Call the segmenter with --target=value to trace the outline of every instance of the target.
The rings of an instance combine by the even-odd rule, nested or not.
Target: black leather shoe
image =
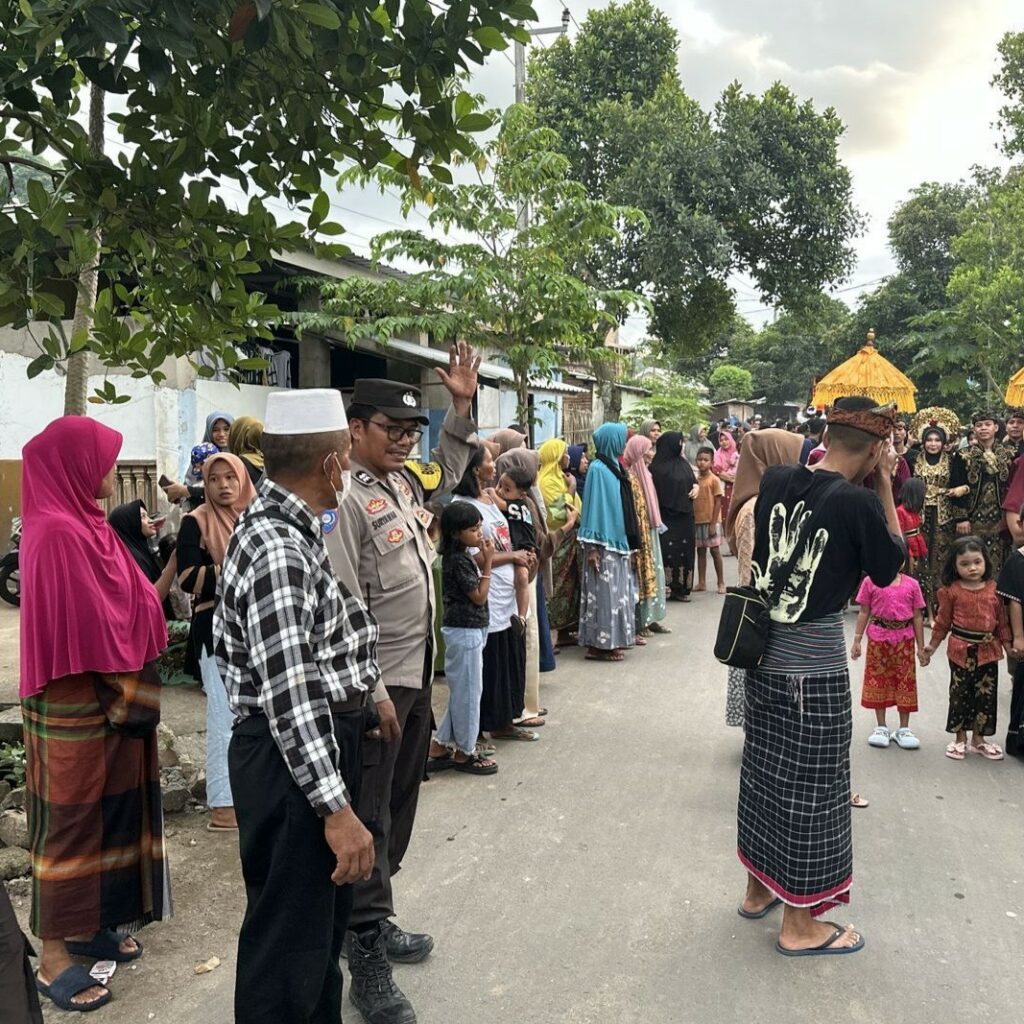
[[[407,933],[391,920],[381,922],[381,930],[385,938],[387,957],[393,963],[411,964],[423,961],[431,952],[435,942],[430,935],[418,933]]]
[[[364,937],[362,941],[357,933],[350,933],[349,952],[349,968],[351,979],[349,990],[349,999],[368,1024],[416,1024],[417,1018],[412,1006],[394,982],[391,965],[388,959],[383,931],[378,931],[375,937]]]

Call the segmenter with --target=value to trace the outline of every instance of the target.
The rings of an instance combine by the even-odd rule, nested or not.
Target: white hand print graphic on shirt
[[[795,624],[806,609],[811,588],[829,537],[828,530],[819,528],[812,537],[805,536],[812,513],[802,501],[797,503],[788,519],[785,504],[779,503],[772,508],[769,523],[769,550],[767,564],[763,570],[756,562],[752,565],[753,585],[767,596],[779,591],[770,611],[772,621]]]

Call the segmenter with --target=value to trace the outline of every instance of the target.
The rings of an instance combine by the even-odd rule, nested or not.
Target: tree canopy
[[[244,278],[277,251],[343,234],[343,226],[330,220],[329,185],[342,161],[366,170],[380,164],[415,182],[424,174],[450,181],[445,163],[476,148],[471,134],[492,123],[452,79],[513,38],[527,38],[517,22],[536,16],[523,0],[458,0],[443,7],[421,0],[136,0],[0,0],[0,168],[13,180],[13,167],[29,167],[52,177],[52,190],[29,180],[26,203],[0,210],[0,324],[34,328],[41,350],[30,373],[60,364],[74,351],[91,350],[104,362],[159,381],[163,359],[208,350],[232,366],[235,341],[264,334],[278,311],[245,288]],[[100,275],[91,330],[64,337],[69,293],[84,271],[98,263]],[[100,153],[79,115],[85,86],[97,85],[117,100],[104,129],[115,141],[112,154]],[[290,207],[281,222],[273,201]],[[52,172],[43,156],[61,164]]]
[[[862,224],[853,204],[850,174],[836,152],[844,127],[833,110],[818,111],[779,83],[757,97],[733,82],[709,113],[685,93],[677,66],[678,37],[667,17],[648,0],[631,0],[589,13],[574,41],[564,38],[531,56],[527,94],[544,124],[557,130],[574,175],[596,196],[614,203],[629,202],[647,213],[651,229],[642,240],[627,230],[618,246],[587,254],[586,266],[606,285],[642,291],[652,298],[654,336],[682,357],[702,352],[727,325],[736,311],[727,279],[738,270],[750,274],[765,302],[797,309],[829,283],[842,280],[854,264],[850,241]]]
[[[547,378],[568,359],[601,358],[606,337],[632,310],[644,307],[643,297],[627,290],[601,288],[578,277],[574,269],[592,245],[616,245],[623,225],[641,232],[645,219],[639,211],[590,198],[582,185],[568,178],[569,161],[554,150],[558,137],[538,124],[530,108],[514,104],[504,115],[500,132],[473,163],[477,178],[475,183],[451,184],[426,174],[412,184],[393,170],[381,167],[368,174],[351,173],[350,179],[387,188],[405,183],[405,213],[419,203],[436,234],[410,229],[384,232],[372,241],[375,259],[411,261],[424,269],[397,280],[316,280],[321,300],[320,310],[287,315],[301,327],[341,331],[352,342],[365,337],[384,344],[397,335],[425,332],[444,345],[460,338],[477,343],[507,363],[515,376],[520,422],[527,422],[529,378]],[[520,223],[522,209],[529,209],[529,226]]]

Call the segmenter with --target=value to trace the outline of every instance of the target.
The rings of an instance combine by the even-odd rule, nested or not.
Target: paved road
[[[398,980],[418,1007],[420,1024],[598,1024],[683,1024],[725,1021],[759,1024],[819,1024],[824,1020],[932,1024],[941,1020],[1006,1021],[1019,1014],[1024,917],[1024,776],[1020,763],[952,762],[942,756],[946,679],[941,661],[922,674],[921,752],[868,749],[871,713],[857,714],[853,759],[856,787],[872,799],[869,810],[855,812],[856,876],[853,905],[846,914],[867,936],[867,949],[852,957],[787,961],[773,951],[775,921],[745,922],[734,913],[744,880],[734,854],[736,781],[742,736],[724,727],[724,672],[709,653],[720,602],[703,594],[690,605],[670,607],[672,632],[617,666],[584,662],[578,650],[561,654],[559,672],[545,677],[544,701],[552,710],[541,743],[504,745],[494,780],[445,775],[425,786],[411,855],[397,885],[401,924],[433,932],[438,948],[427,964],[397,968]],[[241,908],[238,872],[230,841],[201,831],[201,818],[176,817],[171,844],[178,916],[169,924],[146,929],[147,955],[135,971],[123,970],[114,980],[116,1002],[102,1012],[105,1024],[219,1024],[230,1021],[235,936]],[[218,954],[224,965],[203,978],[192,975],[193,962]],[[1009,702],[1004,673],[1001,712]],[[359,1020],[346,1003],[346,1022]]]

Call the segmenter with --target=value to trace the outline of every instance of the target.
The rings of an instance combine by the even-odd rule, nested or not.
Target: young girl
[[[975,536],[961,536],[953,542],[942,576],[943,585],[938,594],[939,607],[926,653],[930,658],[945,637],[950,634],[947,651],[951,672],[947,731],[955,734],[955,740],[946,747],[946,757],[962,761],[968,749],[991,760],[1003,760],[1002,748],[984,739],[996,732],[998,664],[1011,643],[1005,608],[997,593],[988,554],[982,540]],[[973,732],[971,743],[966,743],[967,731]]]
[[[928,556],[927,542],[922,531],[922,515],[926,493],[926,483],[918,477],[911,477],[903,485],[899,504],[897,508],[897,514],[908,549],[908,571],[915,579],[919,579],[919,574]]]
[[[904,571],[887,587],[878,587],[866,576],[855,598],[860,607],[851,652],[852,660],[859,659],[862,651],[861,642],[866,630],[868,639],[861,702],[862,706],[875,711],[877,726],[867,741],[872,747],[886,748],[892,740],[903,749],[919,749],[920,743],[909,727],[910,714],[918,710],[915,659],[915,643],[922,668],[928,664],[929,659],[925,652],[923,612],[925,604],[919,582]],[[893,706],[897,708],[900,725],[892,734],[886,723],[886,709]]]
[[[725,594],[724,566],[720,550],[720,538],[723,491],[722,481],[712,472],[714,449],[702,446],[696,457],[698,493],[693,503],[698,569],[698,584],[693,590],[704,591],[706,587],[707,554],[710,549],[717,577],[718,593]]]
[[[503,512],[508,522],[513,551],[523,550],[536,553],[538,549],[536,529],[533,520],[529,492],[536,482],[537,476],[524,467],[514,466],[502,473],[497,483],[494,495],[497,505]],[[518,565],[515,570],[515,582],[517,613],[511,620],[512,627],[520,635],[524,635],[530,611],[530,570]]]
[[[429,768],[434,771],[450,767],[458,771],[478,775],[490,775],[497,772],[499,766],[476,750],[480,724],[480,709],[483,684],[483,649],[487,639],[489,621],[488,598],[494,549],[492,542],[483,538],[482,515],[476,505],[463,501],[453,501],[443,511],[441,518],[441,545],[444,613],[442,631],[445,644],[445,674],[449,692],[448,707],[431,744]],[[479,551],[479,567],[467,549]]]

